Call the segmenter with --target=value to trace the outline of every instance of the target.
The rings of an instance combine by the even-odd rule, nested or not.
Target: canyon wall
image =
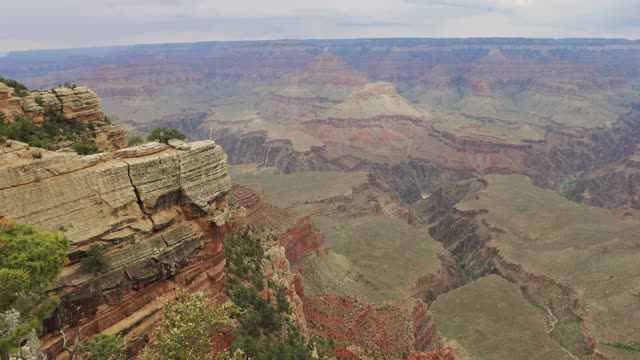
[[[496,274],[517,285],[530,303],[546,308],[560,327],[572,329],[575,338],[570,341],[561,337],[554,338],[559,344],[567,349],[577,358],[589,358],[599,354],[595,350],[595,343],[583,324],[586,314],[585,301],[573,287],[563,281],[541,274],[535,273],[505,256],[491,241],[506,230],[490,224],[483,216],[491,211],[485,209],[471,210],[460,210],[456,206],[464,201],[477,198],[479,193],[489,185],[486,179],[472,179],[445,186],[418,204],[417,211],[433,224],[428,230],[432,237],[443,244],[446,253],[440,255],[444,269],[436,276],[430,276],[420,279],[414,288],[415,294],[422,297],[425,302],[431,303],[439,296],[489,274]]]
[[[50,358],[61,358],[61,337],[58,330],[63,329],[72,337],[80,326],[84,326],[83,336],[101,333],[127,335],[129,354],[134,354],[145,345],[162,306],[173,298],[177,287],[211,291],[221,297],[225,262],[222,240],[233,227],[233,216],[227,204],[226,196],[231,186],[226,166],[226,156],[221,147],[210,141],[192,143],[172,142],[173,146],[154,143],[110,153],[82,157],[75,154],[44,152],[41,160],[32,159],[31,151],[25,144],[10,141],[0,149],[0,216],[32,225],[43,231],[62,231],[71,241],[68,262],[50,291],[62,298],[62,303],[45,325],[43,348]],[[93,244],[100,244],[110,266],[107,272],[96,274],[88,273],[79,262]]]

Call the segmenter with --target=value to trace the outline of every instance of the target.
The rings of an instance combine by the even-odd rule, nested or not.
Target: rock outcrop
[[[312,253],[318,252],[322,249],[326,251],[326,243],[324,237],[315,227],[310,216],[305,216],[299,220],[280,237],[280,244],[285,250],[286,257],[290,263],[295,264],[303,257]]]
[[[61,354],[61,338],[57,330],[64,328],[72,335],[80,325],[88,325],[82,333],[85,337],[99,332],[128,335],[128,351],[134,353],[143,347],[162,305],[174,297],[176,287],[213,290],[220,296],[224,272],[225,258],[221,241],[233,226],[233,217],[227,205],[226,196],[231,186],[226,165],[226,155],[218,145],[210,141],[171,146],[154,143],[110,153],[82,157],[75,154],[44,152],[41,160],[32,159],[31,150],[24,144],[12,141],[0,149],[0,216],[30,224],[43,231],[61,231],[70,238],[69,260],[50,292],[61,297],[62,303],[45,325],[43,347],[51,359]],[[88,273],[79,263],[92,244],[100,244],[111,268],[107,272],[96,275]]]
[[[100,107],[100,98],[88,87],[80,86],[71,88],[67,87],[60,87],[47,91],[33,91],[23,97],[15,96],[15,90],[0,82],[0,113],[4,114],[5,121],[12,122],[19,116],[27,116],[35,123],[41,125],[47,116],[62,116],[63,119],[72,120],[85,124],[90,124],[91,134],[87,132],[87,138],[92,138],[95,129],[95,137],[93,141],[100,151],[113,151],[127,147],[127,139],[123,129],[110,125]]]
[[[96,147],[101,151],[106,151],[110,152],[118,150],[126,147],[128,142],[125,130],[121,128],[114,126],[104,126],[97,129],[95,135],[96,135],[95,140]]]
[[[9,98],[11,97],[12,91],[10,87],[9,87],[4,84],[0,83],[0,108],[8,108],[9,104]]]
[[[54,89],[53,92],[61,105],[63,114],[68,118],[73,118],[81,122],[89,122],[100,121],[104,117],[100,109],[100,100],[96,94],[90,89],[83,86],[79,86],[72,89],[62,87]]]
[[[12,118],[18,115],[25,115],[30,117],[37,123],[42,123],[45,111],[52,109],[56,111],[61,111],[65,118],[72,119],[85,123],[102,121],[104,118],[100,105],[100,98],[88,87],[80,86],[72,88],[62,87],[57,88],[47,91],[34,91],[23,97],[14,96],[14,90],[3,84],[0,87],[0,108]]]
[[[292,271],[290,263],[285,254],[285,248],[276,245],[266,251],[268,260],[265,260],[273,266],[266,266],[265,277],[274,283],[284,288],[286,296],[292,310],[290,317],[294,322],[302,334],[308,337],[309,333],[307,322],[304,311],[304,306],[300,291],[301,287],[301,275]]]

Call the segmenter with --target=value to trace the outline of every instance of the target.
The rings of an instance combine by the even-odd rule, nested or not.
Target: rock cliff
[[[100,151],[113,151],[126,147],[127,143],[124,129],[109,125],[100,105],[101,100],[92,90],[84,86],[70,87],[60,87],[45,91],[34,91],[16,96],[16,90],[0,82],[0,113],[4,114],[5,121],[12,122],[19,116],[26,116],[32,119],[34,123],[42,125],[46,119],[53,115],[68,120],[74,120],[83,124],[91,124],[91,128],[95,130],[95,136],[88,134],[95,138],[94,142]]]
[[[299,220],[280,237],[280,244],[285,250],[286,258],[293,264],[297,263],[302,258],[310,253],[319,252],[326,247],[324,236],[316,230],[314,225],[310,216],[305,216]]]
[[[90,89],[84,86],[80,86],[72,88],[62,87],[55,88],[47,91],[33,91],[25,96],[16,96],[14,89],[4,84],[0,84],[0,110],[6,114],[11,118],[17,115],[26,115],[30,117],[37,123],[42,123],[45,111],[52,109],[62,112],[67,119],[75,119],[83,123],[101,121],[105,118],[101,110],[100,103],[100,98]]]
[[[88,325],[82,333],[85,337],[100,332],[127,335],[129,341],[128,350],[133,354],[144,345],[161,307],[175,296],[175,287],[212,290],[219,295],[224,273],[225,258],[221,242],[232,227],[226,197],[231,185],[226,166],[226,155],[219,146],[210,141],[191,143],[174,142],[171,146],[154,143],[110,153],[82,157],[75,154],[44,152],[41,160],[32,159],[31,150],[24,144],[10,140],[0,151],[0,216],[30,224],[41,230],[64,232],[72,242],[68,254],[69,260],[51,291],[61,297],[63,303],[45,325],[43,347],[50,358],[60,357],[61,341],[58,330],[64,327],[72,335],[80,325]],[[108,272],[95,275],[88,273],[79,263],[92,244],[100,244],[110,265]]]

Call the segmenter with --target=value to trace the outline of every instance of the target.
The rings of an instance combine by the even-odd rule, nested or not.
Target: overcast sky
[[[38,0],[0,0],[2,19],[0,34],[0,53],[13,50],[82,47],[152,43],[220,40],[332,38],[415,37],[601,37],[640,38],[640,0],[333,0]]]

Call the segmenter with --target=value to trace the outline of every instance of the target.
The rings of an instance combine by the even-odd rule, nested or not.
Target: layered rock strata
[[[37,124],[42,122],[45,111],[52,109],[61,111],[67,119],[75,119],[84,123],[101,121],[105,118],[100,106],[100,98],[88,87],[80,86],[73,88],[60,87],[47,91],[34,91],[24,97],[14,96],[14,90],[3,84],[0,87],[0,108],[11,117],[18,115],[25,115],[31,117]]]
[[[82,122],[102,121],[103,115],[100,109],[100,100],[96,94],[90,89],[84,86],[80,86],[72,89],[62,87],[54,89],[53,92],[61,105],[63,114],[68,118],[73,118]]]
[[[326,244],[323,234],[317,231],[310,216],[305,216],[300,219],[280,237],[280,244],[285,250],[286,257],[292,264],[296,264],[300,259],[312,253],[319,252],[321,248],[326,250]]]
[[[4,114],[5,120],[10,122],[19,116],[26,116],[32,119],[34,123],[40,124],[44,123],[45,113],[50,112],[61,114],[65,119],[77,121],[86,124],[90,124],[95,128],[95,138],[94,142],[100,151],[113,151],[127,147],[126,132],[122,129],[108,124],[100,105],[100,98],[88,87],[80,86],[72,88],[61,87],[46,91],[34,91],[23,97],[14,96],[14,89],[0,82],[0,113]]]
[[[9,98],[11,97],[12,91],[10,87],[9,87],[4,84],[0,83],[0,108],[8,108],[9,104]]]
[[[0,150],[0,216],[32,225],[42,231],[62,231],[71,241],[67,263],[50,292],[62,298],[62,303],[45,325],[43,348],[50,358],[62,357],[60,329],[72,336],[79,326],[84,325],[83,337],[100,332],[127,335],[129,354],[137,352],[145,345],[157,316],[165,303],[173,298],[177,287],[208,290],[220,295],[225,263],[225,258],[221,241],[233,226],[228,223],[231,215],[226,199],[231,184],[226,165],[226,155],[220,147],[211,141],[167,145],[152,143],[111,153],[83,157],[72,154],[45,152],[40,160],[32,159],[31,150],[24,144],[12,141]],[[80,263],[87,249],[94,244],[100,244],[110,266],[107,272],[95,275],[87,272]]]

